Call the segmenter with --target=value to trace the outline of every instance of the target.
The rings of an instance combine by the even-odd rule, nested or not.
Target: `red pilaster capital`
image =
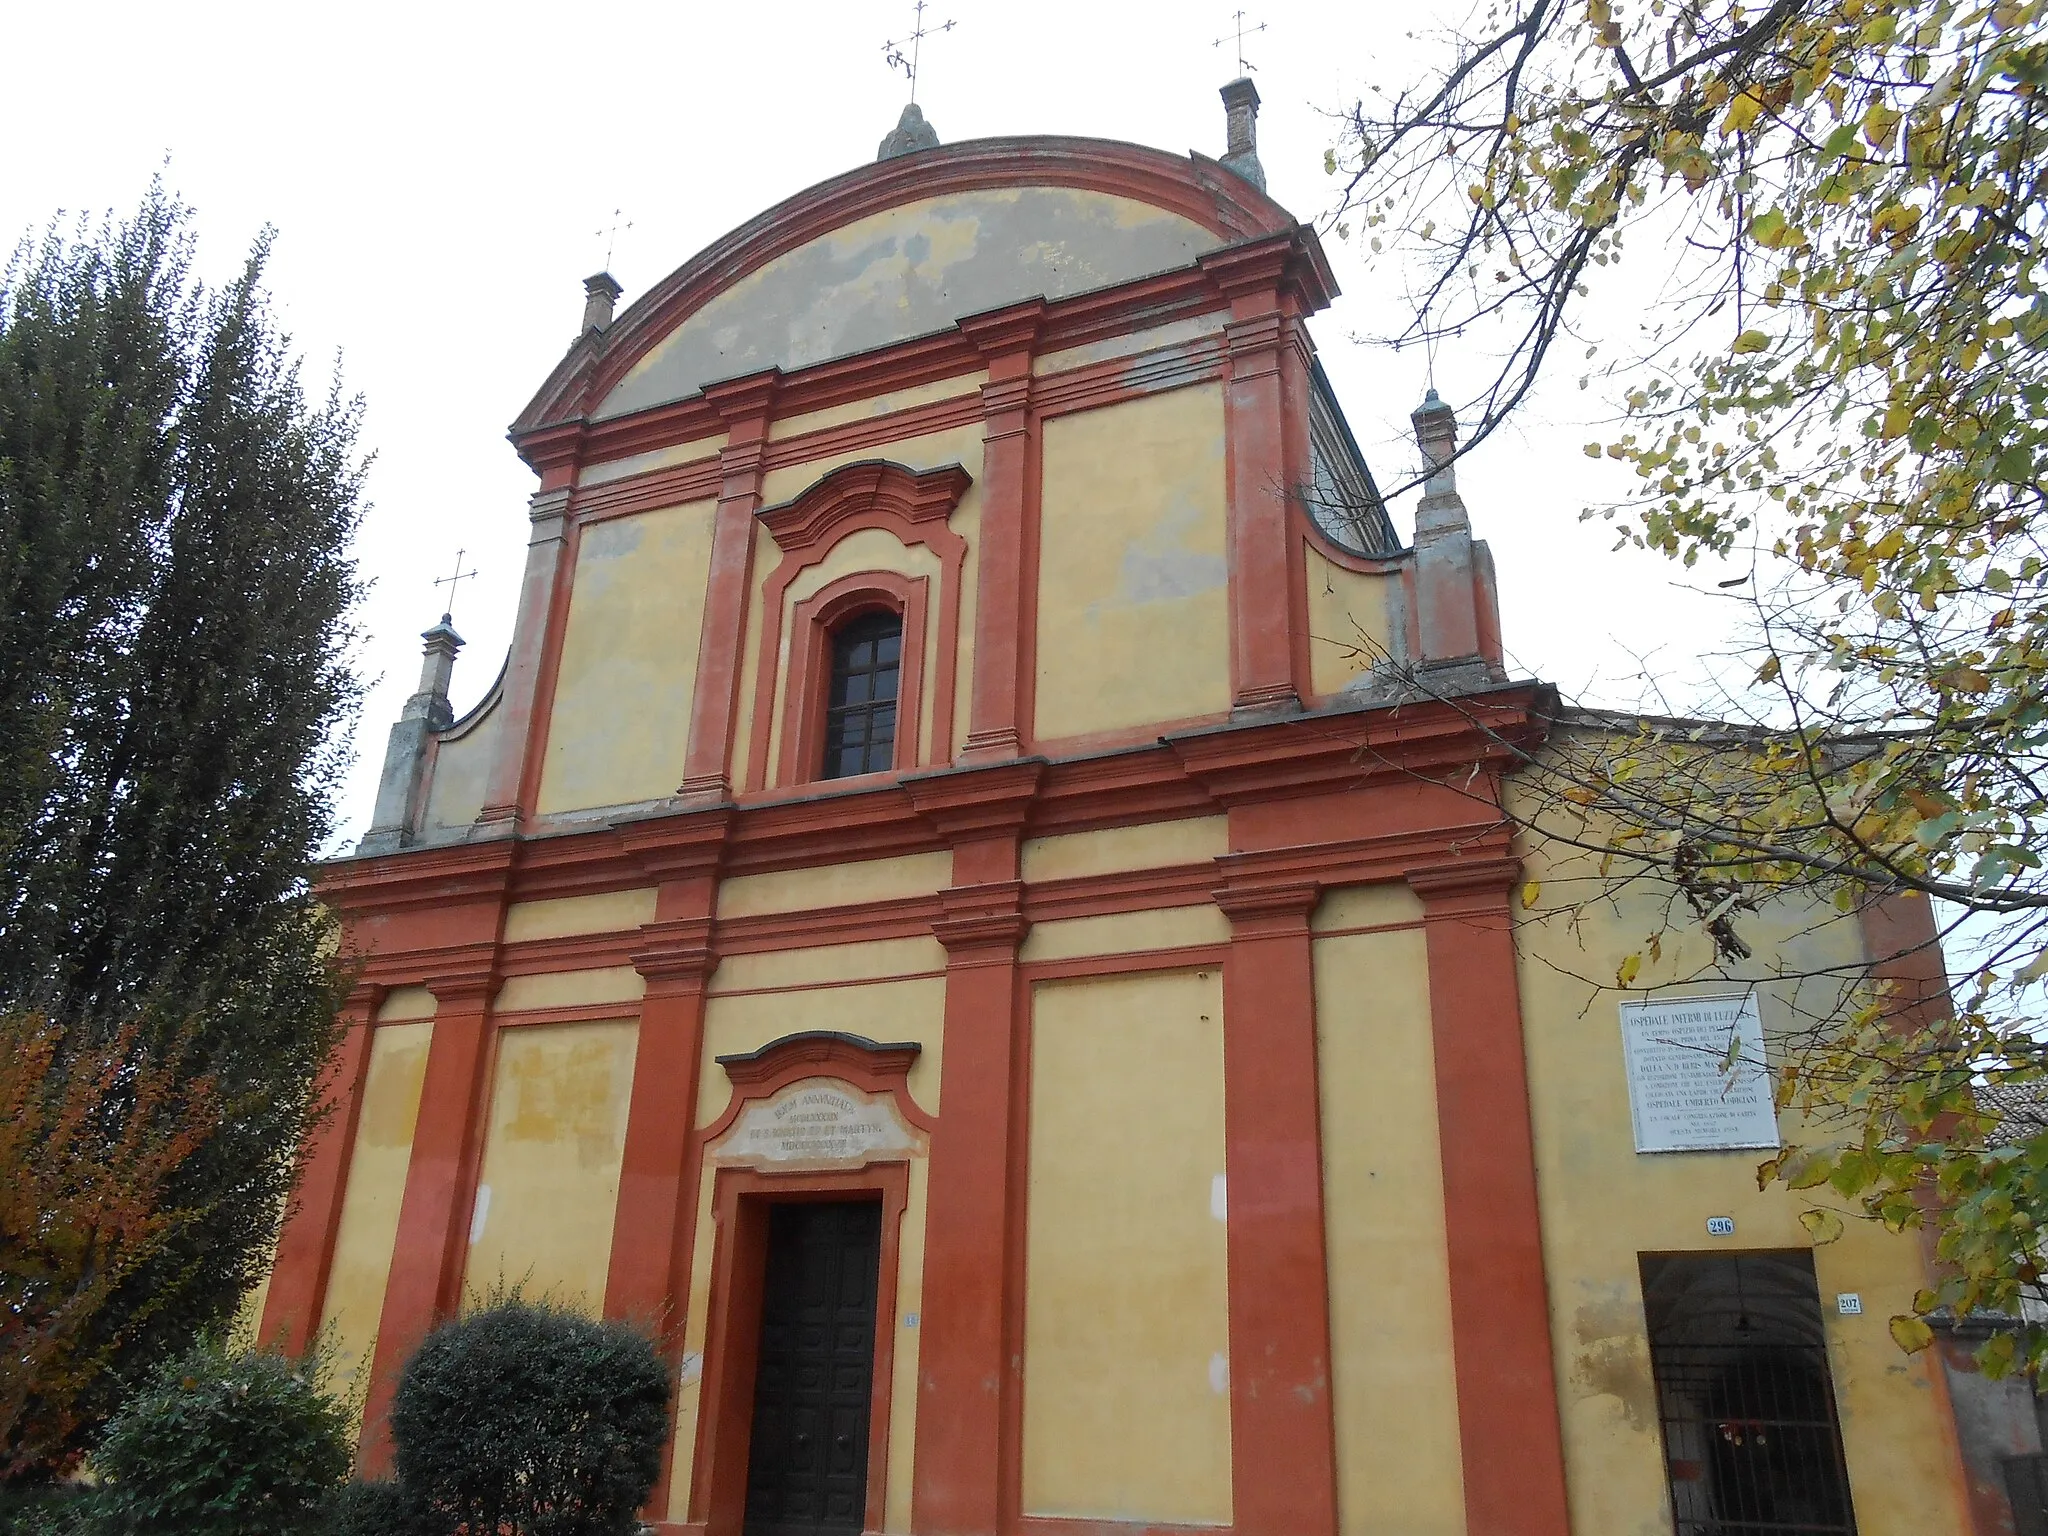
[[[447,969],[437,968],[429,973],[423,984],[435,997],[437,1017],[462,1014],[480,1014],[487,1011],[501,983],[493,954],[481,957],[465,957],[459,968],[448,964],[448,957],[437,957],[437,961]]]
[[[1521,861],[1512,855],[1463,859],[1448,863],[1410,869],[1405,872],[1407,883],[1424,904],[1425,917],[1452,917],[1483,913],[1498,913],[1506,910],[1509,892],[1520,877]]]
[[[630,954],[631,963],[647,981],[650,992],[685,992],[702,989],[720,960],[713,943],[715,920],[709,915],[657,921],[641,926],[642,944]]]
[[[1234,313],[1241,318],[1267,310],[1309,315],[1324,309],[1339,292],[1326,257],[1313,230],[1304,225],[1297,228],[1215,250],[1198,257],[1198,263],[1232,305]]]
[[[1011,962],[1030,925],[1022,910],[1024,888],[1021,881],[1007,880],[951,887],[939,893],[942,914],[932,922],[933,933],[946,948],[953,964],[990,964]]]
[[[911,778],[904,785],[915,811],[952,845],[1003,834],[1020,835],[1048,766],[1045,759],[1033,757]]]
[[[646,877],[661,884],[714,877],[722,861],[735,813],[730,805],[716,805],[706,809],[616,825],[624,850]]]
[[[1027,375],[1029,361],[1043,322],[1046,304],[1042,297],[1035,297],[1016,304],[960,320],[958,326],[991,366],[991,371],[1011,372],[1018,358],[1023,360]]]
[[[380,982],[358,981],[348,991],[339,1010],[341,1023],[352,1026],[368,1022],[374,1018],[376,1011],[390,991],[389,986]]]
[[[1235,938],[1266,938],[1307,934],[1310,916],[1321,894],[1320,884],[1312,880],[1275,880],[1232,868],[1228,856],[1217,860],[1222,881],[1213,892],[1216,904],[1230,920]]]
[[[704,389],[703,397],[725,425],[732,440],[724,452],[731,453],[735,444],[757,443],[766,437],[767,425],[782,378],[780,368],[769,369],[713,384]]]

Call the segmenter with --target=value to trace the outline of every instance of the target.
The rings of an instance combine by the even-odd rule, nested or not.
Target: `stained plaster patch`
[[[601,419],[693,395],[706,384],[776,366],[789,370],[947,329],[958,319],[1036,296],[1057,299],[1185,266],[1221,243],[1216,236],[1174,213],[1108,194],[1063,187],[1021,187],[948,194],[870,216],[782,254],[710,299],[636,365],[596,412]]]

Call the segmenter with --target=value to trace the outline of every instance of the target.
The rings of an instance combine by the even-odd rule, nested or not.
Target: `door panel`
[[[880,1239],[879,1202],[780,1204],[771,1208],[749,1469],[745,1530],[748,1536],[790,1536],[858,1532],[864,1523]]]

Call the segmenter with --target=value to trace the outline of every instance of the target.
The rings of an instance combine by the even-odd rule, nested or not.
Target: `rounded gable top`
[[[630,307],[601,336],[586,334],[520,419],[515,432],[574,418],[608,419],[689,398],[712,384],[774,368],[790,371],[946,330],[960,319],[1035,297],[1057,300],[1187,266],[1218,247],[1295,228],[1293,217],[1250,183],[1216,162],[1111,141],[1031,137],[970,141],[898,156],[820,183],[762,214],[694,257]]]

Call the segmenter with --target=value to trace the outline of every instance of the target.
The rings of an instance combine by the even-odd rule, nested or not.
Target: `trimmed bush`
[[[333,1493],[348,1475],[352,1453],[348,1408],[322,1391],[317,1363],[293,1361],[273,1351],[204,1343],[168,1361],[145,1390],[132,1397],[110,1423],[93,1462],[101,1480],[90,1500],[96,1527],[135,1536],[288,1536],[318,1531]]]
[[[411,1503],[398,1483],[387,1481],[351,1481],[337,1491],[327,1507],[325,1521],[320,1527],[321,1536],[403,1536],[415,1527]]]
[[[0,1485],[0,1536],[76,1536],[86,1530],[89,1489],[73,1482],[34,1486]]]
[[[428,1337],[404,1368],[391,1414],[397,1475],[412,1509],[414,1529],[446,1536],[459,1528],[511,1536],[633,1536],[637,1511],[654,1487],[668,1424],[669,1375],[651,1339],[619,1323],[600,1323],[564,1309],[514,1298],[442,1326]]]

